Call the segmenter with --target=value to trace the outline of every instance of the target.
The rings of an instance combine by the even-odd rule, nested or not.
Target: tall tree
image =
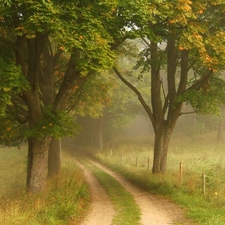
[[[29,85],[29,89],[20,90],[17,97],[27,106],[29,122],[28,139],[28,156],[27,187],[28,191],[35,192],[43,190],[45,186],[48,173],[48,151],[52,138],[59,138],[69,133],[73,133],[74,129],[73,122],[66,111],[70,98],[80,87],[88,75],[92,74],[95,71],[100,71],[109,67],[113,61],[113,54],[110,48],[111,38],[104,26],[102,21],[110,21],[115,7],[113,2],[108,3],[104,1],[67,1],[62,3],[61,1],[43,1],[24,0],[20,1],[8,0],[0,2],[0,27],[1,31],[0,38],[0,45],[8,48],[1,48],[5,53],[10,52],[12,59],[7,61],[8,65],[15,64],[20,72],[18,77],[25,78]]]
[[[104,73],[93,76],[84,83],[81,95],[80,96],[76,95],[72,102],[74,106],[78,102],[76,109],[76,113],[78,114],[80,123],[82,127],[81,134],[77,137],[79,144],[87,145],[91,145],[96,148],[103,149],[104,145],[104,139],[108,139],[109,134],[112,135],[115,131],[115,127],[118,130],[124,127],[133,118],[139,113],[141,108],[136,99],[135,101],[135,94],[133,93],[120,82],[112,71],[108,71],[107,75]],[[107,130],[107,134],[103,131]]]
[[[142,68],[143,72],[149,72],[151,79],[150,93],[151,104],[147,103],[138,89],[124,77],[119,68],[114,67],[114,71],[123,82],[135,92],[148,115],[151,121],[155,133],[154,152],[153,173],[166,173],[167,158],[169,142],[178,118],[183,114],[182,109],[183,102],[190,102],[197,112],[215,112],[221,103],[215,94],[215,88],[219,86],[210,84],[221,83],[218,77],[220,70],[224,69],[225,49],[225,45],[224,18],[223,14],[225,7],[225,1],[189,1],[191,0],[163,1],[159,0],[151,1],[145,1],[136,1],[137,7],[134,11],[126,11],[130,17],[130,21],[125,32],[131,33],[143,41],[143,47],[140,53],[136,68]],[[119,8],[118,12],[121,16],[125,15],[123,8]],[[137,2],[143,3],[138,5]]]

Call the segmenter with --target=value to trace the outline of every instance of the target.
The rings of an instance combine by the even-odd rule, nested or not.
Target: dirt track
[[[124,188],[132,194],[135,200],[141,211],[141,218],[140,225],[166,225],[170,224],[189,225],[195,225],[197,224],[188,219],[184,215],[184,211],[175,204],[167,199],[155,196],[148,193],[138,188],[114,172],[94,161],[90,160],[88,161],[92,163],[110,175],[124,186]],[[90,188],[92,199],[90,207],[90,211],[85,220],[81,225],[110,225],[114,216],[114,212],[112,204],[109,198],[104,190],[98,182],[94,176],[91,171],[90,171],[79,163],[78,164],[84,171],[85,176]]]

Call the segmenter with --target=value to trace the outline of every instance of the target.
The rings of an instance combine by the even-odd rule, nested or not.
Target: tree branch
[[[209,70],[202,76],[203,77],[195,82],[195,83],[185,90],[184,91],[184,92],[180,94],[183,94],[191,90],[199,90],[204,82],[208,81],[209,77],[213,72],[210,70]]]
[[[113,69],[116,74],[122,82],[130,88],[137,96],[140,102],[146,111],[148,115],[152,122],[153,120],[154,122],[154,118],[152,112],[150,108],[146,103],[140,92],[138,91],[136,87],[135,87],[129,82],[125,79],[117,69],[116,67],[113,67]]]
[[[188,52],[187,50],[183,50],[181,53],[181,70],[180,81],[177,93],[178,95],[183,92],[186,88],[187,84],[188,70]]]
[[[67,112],[69,112],[77,106],[81,98],[83,91],[83,87],[85,83],[87,80],[87,79],[91,74],[91,73],[86,76],[82,78],[84,79],[81,81],[80,79],[80,85],[79,89],[77,93],[75,93],[75,95],[77,94],[78,96],[76,101],[72,105],[68,105],[67,110]]]

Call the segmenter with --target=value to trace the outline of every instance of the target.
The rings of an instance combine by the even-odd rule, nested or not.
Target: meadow
[[[152,193],[162,195],[176,202],[187,211],[187,216],[193,218],[202,225],[225,225],[225,153],[225,141],[217,141],[215,132],[211,132],[204,134],[194,134],[187,135],[175,134],[172,138],[169,149],[167,171],[166,175],[152,175],[148,165],[148,160],[152,164],[153,152],[153,137],[149,136],[143,137],[120,137],[119,139],[112,141],[104,151],[95,151],[93,156],[101,162],[122,174],[134,183]],[[205,174],[205,193],[203,193],[203,184],[202,175]],[[182,163],[182,174],[180,171],[180,163]]]
[[[26,146],[22,146],[21,149],[15,148],[1,147],[0,152],[0,225],[49,225],[74,225],[78,224],[85,214],[88,209],[89,199],[89,191],[84,179],[82,171],[78,167],[77,168],[70,154],[63,152],[62,172],[60,175],[49,181],[46,190],[42,193],[32,195],[25,192],[26,178],[26,157],[27,153]]]
[[[214,131],[209,133],[201,134],[191,133],[187,135],[177,133],[172,137],[168,156],[167,175],[152,175],[151,171],[148,167],[148,160],[152,165],[153,151],[153,136],[140,136],[130,137],[122,136],[110,141],[103,151],[89,149],[97,159],[109,167],[125,176],[132,182],[140,186],[151,193],[171,199],[185,209],[188,217],[195,219],[200,225],[225,225],[225,140],[218,142]],[[42,225],[46,224],[51,225],[77,225],[88,211],[88,207],[90,195],[81,170],[76,165],[71,154],[63,151],[62,174],[49,182],[46,191],[40,194],[31,195],[25,192],[26,174],[26,157],[27,153],[26,146],[22,146],[21,149],[4,147],[0,148],[0,225]],[[206,174],[205,194],[203,194],[202,185],[202,174]],[[104,173],[95,175],[103,179],[109,179]],[[182,161],[182,180],[180,174],[180,164]]]

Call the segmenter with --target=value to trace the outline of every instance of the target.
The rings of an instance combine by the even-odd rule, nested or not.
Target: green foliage
[[[20,124],[11,113],[7,114],[7,111],[5,116],[0,116],[0,143],[1,145],[10,146],[19,146],[24,140],[25,139],[24,134],[26,132],[27,128],[28,127],[24,124]]]
[[[87,6],[86,3],[80,2],[75,3],[71,1],[67,1],[63,3],[55,1],[36,1],[38,2],[24,0],[17,3],[17,13],[19,13],[21,18],[20,18],[19,22],[15,28],[15,35],[20,36],[25,35],[26,39],[36,39],[40,33],[48,33],[49,36],[53,37],[52,41],[57,43],[58,49],[63,50],[69,53],[73,52],[74,49],[78,49],[81,51],[80,60],[77,60],[77,68],[84,76],[91,70],[97,71],[108,68],[109,65],[112,65],[114,57],[113,53],[110,48],[110,44],[112,40],[105,27],[102,20],[106,13],[111,13],[107,10],[111,10],[112,4],[107,5],[93,3]],[[8,21],[8,16],[12,16],[14,12],[7,12],[6,20]],[[2,11],[3,17],[6,11]],[[107,16],[108,20],[111,17]]]
[[[218,72],[223,70],[225,65],[224,54],[225,50],[223,16],[224,6],[225,2],[221,1],[212,2],[198,1],[152,1],[148,3],[144,1],[139,1],[141,6],[137,11],[132,11],[135,6],[128,7],[126,16],[130,17],[131,22],[129,28],[126,32],[135,33],[136,40],[142,43],[139,48],[139,54],[136,53],[136,65],[132,68],[138,71],[137,74],[133,71],[129,74],[140,79],[146,76],[146,72],[150,72],[153,67],[159,69],[161,75],[159,77],[162,81],[162,89],[161,96],[149,96],[153,99],[159,99],[164,104],[163,109],[174,107],[172,111],[176,109],[176,104],[167,104],[168,99],[172,103],[175,97],[180,102],[187,102],[193,105],[196,112],[203,113],[218,113],[222,102],[221,93],[219,93],[221,84],[213,82],[213,79],[218,78]],[[181,56],[184,50],[188,50],[188,61],[186,61],[189,73],[185,76],[181,76]],[[168,58],[169,42],[174,40],[174,56],[173,75],[168,69],[168,65],[172,65]],[[208,83],[201,80],[207,75],[213,86],[207,90],[199,91],[199,84],[197,89],[196,84],[201,83],[202,86]],[[157,54],[151,56],[151,43],[158,43]],[[184,84],[188,84],[182,94],[178,93],[178,87],[184,86]],[[123,47],[123,55],[131,53]],[[195,81],[193,82],[191,68],[194,72]],[[174,84],[170,88],[167,81]],[[124,69],[121,69],[122,74],[124,75]],[[141,7],[143,2],[146,7]],[[132,51],[133,56],[136,51]],[[154,85],[150,88],[154,90]],[[203,92],[207,91],[207,95]]]
[[[196,89],[191,89],[186,92],[177,98],[177,102],[186,102],[186,103],[191,105],[195,111],[196,113],[203,114],[211,114],[220,115],[221,113],[221,108],[223,104],[224,106],[225,90],[225,84],[224,80],[216,76],[212,76],[211,78],[210,76],[209,81],[199,85],[203,85],[200,87],[196,87]]]
[[[12,1],[10,0],[2,0],[1,4],[4,6],[4,5],[9,6],[11,5]]]
[[[79,126],[75,121],[73,116],[68,114],[67,112],[63,111],[60,110],[56,111],[51,107],[46,107],[43,113],[43,118],[33,129],[29,129],[26,133],[27,138],[28,137],[36,137],[40,139],[44,138],[46,136],[51,136],[58,139],[64,136],[73,136],[76,131],[76,134],[79,130]]]
[[[25,90],[26,90],[30,89],[28,83],[24,77],[21,72],[21,68],[14,63],[13,62],[9,64],[9,63],[5,61],[0,58],[0,81],[1,79],[0,88],[0,116],[4,116],[5,114],[6,106],[12,104],[11,99],[13,94],[18,94]]]
[[[97,118],[103,115],[104,110],[112,104],[112,97],[115,90],[115,81],[112,76],[106,72],[104,73],[98,73],[91,76],[86,80],[79,94],[74,95],[72,99],[70,104],[75,105],[76,105],[76,114],[83,116],[85,116],[89,115],[93,118]]]
[[[140,111],[139,103],[132,92],[128,88],[124,88],[123,83],[122,85],[110,71],[107,72],[96,74],[93,76],[88,77],[82,88],[80,95],[76,94],[72,100],[71,104],[77,104],[76,108],[76,112],[78,115],[85,116],[89,115],[93,118],[98,118],[102,116],[108,124],[111,119],[114,127],[120,128],[127,124],[130,119],[134,118]]]
[[[220,113],[220,105],[221,105],[217,100],[216,96],[210,93],[206,93],[201,90],[200,91],[194,90],[190,91],[189,91],[182,96],[183,97],[178,97],[177,100],[179,102],[186,102],[190,104],[193,108],[196,113],[203,114],[215,114],[219,115]]]
[[[84,76],[108,69],[114,62],[114,53],[111,48],[113,40],[107,26],[108,24],[114,29],[115,8],[118,3],[113,1],[108,2],[104,1],[92,2],[94,1],[66,1],[62,3],[61,1],[43,1],[24,0],[20,1],[5,1],[1,2],[0,15],[0,25],[1,35],[0,39],[1,59],[1,68],[8,70],[7,75],[4,70],[2,74],[11,81],[2,83],[2,91],[0,106],[2,112],[6,106],[10,104],[10,100],[13,94],[17,94],[21,97],[19,92],[24,91],[26,86],[18,79],[22,69],[21,81],[26,78],[30,83],[31,90],[30,95],[34,94],[32,92],[35,85],[36,90],[41,90],[40,97],[40,104],[39,108],[43,108],[43,100],[48,98],[42,90],[46,90],[45,82],[49,73],[44,71],[60,71],[60,79],[54,84],[57,89],[52,91],[58,94],[64,78],[66,76],[69,59],[72,58],[76,66],[71,73],[75,75],[70,77],[69,84],[73,80],[82,80]],[[43,113],[41,121],[31,130],[27,132],[27,136],[34,136],[41,138],[45,135],[60,137],[64,135],[71,135],[79,128],[65,113],[57,111],[53,113],[53,109],[50,110],[46,109]],[[96,117],[101,113],[104,107],[102,103],[97,103],[94,107],[94,103],[105,98],[109,84],[104,85],[102,81],[96,78],[100,82],[93,94],[96,95],[96,102],[88,94],[82,99],[88,102],[84,111],[80,110],[81,114],[91,114]],[[40,57],[35,57],[33,53],[36,47],[40,50]],[[65,88],[66,92],[70,94],[71,99],[74,92]],[[101,98],[98,93],[97,88],[103,89],[99,91],[105,96]],[[50,65],[49,60],[54,62],[52,68],[45,66]],[[34,68],[34,64],[39,65],[38,68]],[[15,93],[12,93],[11,88],[15,89]],[[21,83],[24,89],[19,89]],[[38,46],[32,46],[34,42]],[[48,48],[48,54],[44,51]],[[93,104],[88,106],[91,101]],[[20,65],[18,68],[14,65]],[[40,74],[33,75],[37,72]],[[49,88],[54,90],[54,87]]]

